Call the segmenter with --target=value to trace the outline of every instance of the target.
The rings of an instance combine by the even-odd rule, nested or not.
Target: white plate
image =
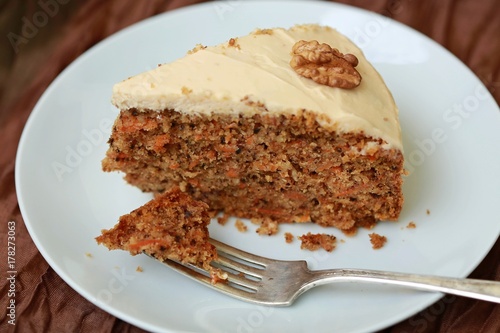
[[[68,284],[87,299],[108,312],[144,329],[161,332],[363,332],[381,329],[406,318],[436,301],[441,295],[397,288],[351,284],[323,286],[307,292],[290,308],[272,308],[255,306],[221,295],[185,278],[144,256],[133,257],[122,251],[110,251],[94,242],[101,229],[112,227],[119,217],[147,201],[149,196],[124,183],[120,174],[103,173],[100,168],[111,126],[117,112],[109,103],[112,84],[127,77],[180,57],[197,43],[209,45],[261,28],[314,22],[335,27],[358,43],[385,79],[399,106],[408,169],[412,171],[404,186],[406,201],[399,223],[382,223],[373,230],[389,238],[386,247],[376,251],[371,249],[367,230],[361,230],[355,238],[347,238],[336,230],[307,225],[285,225],[280,230],[299,235],[309,230],[332,233],[344,240],[333,253],[300,251],[298,242],[286,244],[282,236],[263,237],[251,232],[241,234],[230,223],[224,227],[212,222],[210,231],[215,238],[255,253],[285,259],[306,259],[313,269],[336,267],[355,267],[466,277],[485,256],[499,235],[500,195],[500,113],[496,104],[480,81],[459,61],[436,43],[409,28],[376,14],[336,4],[320,2],[259,2],[227,1],[184,8],[151,18],[124,30],[98,44],[75,61],[49,87],[32,112],[20,142],[16,166],[16,183],[21,211],[32,238],[45,259]],[[416,229],[404,228],[411,221],[415,221]],[[135,271],[141,265],[143,272]]]

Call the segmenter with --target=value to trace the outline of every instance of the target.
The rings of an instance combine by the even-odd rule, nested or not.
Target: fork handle
[[[429,291],[434,291],[461,296],[493,302],[500,303],[500,282],[484,280],[464,278],[455,278],[414,274],[355,269],[336,269],[332,270],[311,271],[311,275],[310,285],[305,285],[303,291],[320,284],[343,281],[353,281],[377,283],[389,284]]]

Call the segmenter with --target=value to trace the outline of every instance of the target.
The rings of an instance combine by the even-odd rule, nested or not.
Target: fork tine
[[[192,264],[184,264],[176,261],[168,260],[162,261],[146,253],[147,255],[180,273],[192,279],[229,296],[242,300],[258,304],[279,305],[288,305],[292,303],[281,296],[282,285],[278,284],[281,279],[275,279],[275,277],[283,276],[277,263],[286,263],[284,262],[262,257],[243,251],[210,238],[210,243],[215,246],[219,257],[211,263],[213,268],[219,269],[227,275],[227,280],[218,280],[215,284],[210,272]],[[291,266],[287,265],[288,269],[285,271],[289,272]],[[279,274],[274,276],[268,276],[273,274]]]
[[[262,279],[262,273],[263,269],[259,269],[251,266],[246,265],[234,260],[231,258],[224,255],[226,253],[219,253],[218,259],[214,262],[228,268],[232,269],[238,272],[254,277],[258,279]]]
[[[252,264],[261,266],[264,268],[273,262],[272,260],[243,251],[235,248],[226,244],[210,238],[210,242],[214,245],[219,252],[225,253],[239,259],[252,263]]]
[[[209,285],[212,284],[212,280],[209,274],[204,270],[193,265],[186,264],[182,264],[178,262],[171,260],[167,260],[163,261],[155,258],[149,255],[147,255],[165,265],[170,267],[182,274],[194,279],[202,282]]]
[[[171,260],[167,260],[163,261],[155,258],[155,257],[145,253],[149,257],[161,263],[190,278],[195,281],[200,282],[214,289],[236,298],[247,301],[252,301],[251,296],[257,292],[259,285],[257,281],[250,280],[238,275],[228,273],[228,280],[225,282],[213,283],[209,273],[206,271],[192,264],[184,264]]]
[[[228,273],[227,275],[228,275],[227,281],[231,283],[240,287],[246,288],[248,292],[255,293],[258,289],[260,286],[260,281],[251,280],[241,275],[237,274]]]

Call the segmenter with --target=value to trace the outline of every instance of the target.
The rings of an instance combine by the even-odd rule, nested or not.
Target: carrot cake
[[[402,187],[403,159],[398,110],[391,94],[380,75],[352,42],[332,28],[316,25],[300,25],[287,29],[258,29],[249,34],[212,47],[197,46],[182,58],[116,84],[113,89],[112,102],[121,110],[114,124],[103,166],[104,171],[122,171],[126,181],[146,192],[161,193],[177,187],[194,198],[208,204],[210,208],[235,217],[270,219],[277,222],[314,222],[323,226],[333,226],[344,230],[382,220],[397,220],[403,204]]]
[[[186,264],[192,264],[211,272],[213,276],[217,274],[209,264],[218,257],[215,247],[209,242],[208,227],[210,220],[207,204],[196,200],[176,188],[158,196],[144,205],[125,215],[121,216],[118,223],[111,230],[103,230],[101,235],[96,238],[97,242],[106,246],[111,250],[118,249],[128,251],[133,255],[145,253],[163,261],[170,259]]]

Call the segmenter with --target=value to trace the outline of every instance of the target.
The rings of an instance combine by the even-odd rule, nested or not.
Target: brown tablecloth
[[[143,332],[142,330],[118,319],[91,304],[73,290],[55,273],[38,252],[25,227],[18,206],[14,181],[14,168],[17,145],[26,120],[41,94],[61,71],[88,48],[113,33],[133,23],[158,13],[199,2],[199,0],[52,0],[8,1],[0,3],[0,26],[2,38],[0,60],[0,233],[2,277],[0,281],[0,332]],[[406,24],[425,34],[444,46],[470,67],[499,102],[500,98],[500,2],[496,0],[379,0],[369,1],[343,0],[341,2],[383,14]],[[446,297],[421,312],[382,332],[481,332],[500,333],[500,305],[457,297]],[[16,326],[8,325],[6,316],[9,287],[7,260],[7,252],[9,220],[16,222]],[[470,277],[500,280],[500,240]],[[36,20],[39,27],[28,25]],[[47,13],[46,21],[40,11]]]

